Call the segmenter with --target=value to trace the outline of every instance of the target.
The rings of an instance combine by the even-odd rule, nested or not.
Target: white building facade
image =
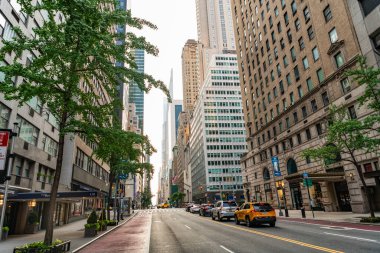
[[[193,200],[197,202],[212,202],[221,199],[225,199],[241,201],[243,197],[242,176],[240,165],[240,156],[247,151],[245,136],[244,115],[242,109],[242,104],[237,63],[237,58],[235,54],[216,54],[212,56],[206,78],[195,107],[193,116],[191,120],[190,155],[190,161],[192,181],[192,188]]]

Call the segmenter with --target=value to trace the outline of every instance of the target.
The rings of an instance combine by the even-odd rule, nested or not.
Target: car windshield
[[[258,204],[254,204],[254,207],[255,211],[262,211],[260,212],[265,211],[263,212],[267,211],[271,211],[273,209],[270,204],[266,203],[256,203]]]
[[[223,202],[223,207],[235,207],[238,205],[234,202]]]

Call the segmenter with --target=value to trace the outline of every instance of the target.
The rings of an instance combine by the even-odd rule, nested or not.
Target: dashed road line
[[[231,250],[230,250],[224,246],[222,245],[220,245],[220,247],[230,253],[235,253]]]
[[[183,225],[190,230],[192,230],[190,229],[192,228],[187,225]]]

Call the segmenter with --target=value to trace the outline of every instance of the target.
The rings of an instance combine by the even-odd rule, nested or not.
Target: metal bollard
[[[286,207],[285,210],[285,217],[289,217],[288,209]]]
[[[305,209],[304,207],[301,207],[301,210],[302,218],[306,218],[306,214]]]

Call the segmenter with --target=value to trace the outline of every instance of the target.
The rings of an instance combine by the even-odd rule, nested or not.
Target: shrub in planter
[[[360,221],[360,222],[371,223],[380,223],[380,217],[363,217]]]
[[[30,212],[27,218],[27,224],[25,233],[29,234],[33,234],[37,232],[38,230],[38,225],[39,225],[38,221],[38,217],[37,213],[33,212]]]
[[[100,227],[99,223],[97,223],[97,216],[95,211],[92,211],[92,212],[88,218],[87,220],[87,224],[85,224],[85,237],[92,237],[96,235]]]
[[[8,236],[9,229],[10,228],[6,226],[2,228],[2,236],[1,240],[6,240]]]
[[[63,241],[57,239],[49,246],[45,244],[41,241],[30,243],[31,244],[26,244],[23,246],[15,248],[13,252],[16,253],[33,253],[48,252],[52,252],[59,253],[68,252],[70,249],[70,241],[63,242]]]
[[[104,209],[103,209],[100,215],[98,223],[99,223],[100,227],[100,231],[105,231],[107,230],[107,226],[108,222],[106,218],[106,213]]]
[[[118,223],[116,220],[108,220],[108,226],[116,226]]]

